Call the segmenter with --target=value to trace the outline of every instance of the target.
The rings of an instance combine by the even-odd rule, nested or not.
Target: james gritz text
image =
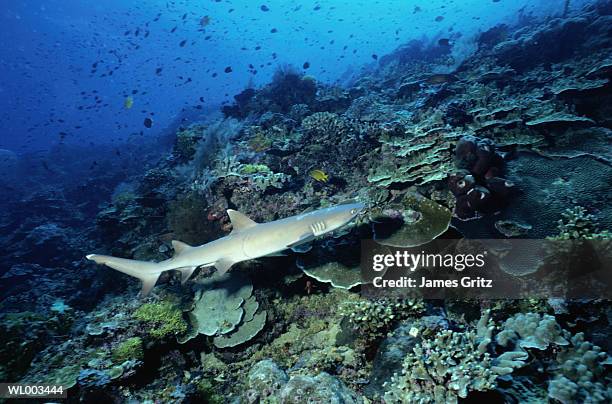
[[[455,288],[459,287],[464,288],[493,288],[493,280],[480,277],[463,277],[459,280],[455,279],[450,280],[436,279],[428,279],[422,276],[420,280],[404,276],[399,279],[384,279],[381,277],[375,277],[373,280],[373,286],[379,288]]]

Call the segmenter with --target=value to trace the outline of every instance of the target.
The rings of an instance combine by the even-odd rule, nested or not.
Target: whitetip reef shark
[[[242,213],[231,209],[227,210],[233,229],[229,235],[200,246],[192,246],[177,240],[171,241],[175,252],[173,257],[158,263],[120,258],[105,255],[89,254],[86,258],[142,280],[141,297],[148,295],[155,285],[162,272],[170,270],[177,270],[181,272],[183,284],[189,279],[196,268],[214,266],[222,274],[228,271],[235,263],[277,254],[282,251],[310,242],[317,237],[331,232],[347,224],[363,210],[364,205],[360,203],[350,203],[317,210],[266,223],[257,223]]]

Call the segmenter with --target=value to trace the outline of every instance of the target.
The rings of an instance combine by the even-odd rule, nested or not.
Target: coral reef
[[[540,21],[522,13],[519,25],[499,25],[481,33],[459,61],[453,46],[462,34],[405,44],[359,73],[344,87],[323,83],[290,67],[279,68],[269,84],[244,89],[222,108],[223,120],[204,115],[205,122],[182,120],[174,127],[172,151],[159,161],[143,153],[147,142],[142,139],[119,171],[99,157],[100,168],[80,167],[72,172],[88,173],[67,185],[27,182],[28,192],[9,192],[0,202],[0,377],[5,381],[61,383],[69,389],[70,402],[189,402],[302,403],[507,401],[512,402],[609,402],[612,391],[609,369],[610,302],[560,299],[509,301],[366,299],[367,282],[360,270],[360,241],[373,239],[383,247],[423,247],[438,239],[519,238],[561,240],[610,240],[612,225],[612,135],[610,115],[610,9],[600,3],[580,10],[569,7],[556,17]],[[227,209],[237,210],[261,223],[348,201],[364,203],[367,212],[333,234],[287,251],[287,255],[242,262],[223,275],[208,267],[198,269],[184,286],[173,273],[162,273],[154,296],[135,301],[136,280],[83,262],[83,255],[94,252],[144,260],[171,259],[173,239],[198,246],[231,233]],[[527,275],[538,271],[538,262],[522,260],[527,253],[498,261],[506,274]],[[8,177],[19,168],[21,157],[0,149],[0,164]],[[113,150],[102,157],[113,162],[120,157]]]

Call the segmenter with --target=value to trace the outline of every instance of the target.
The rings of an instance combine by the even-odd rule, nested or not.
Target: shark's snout
[[[365,204],[361,203],[355,203],[347,206],[350,210],[349,211],[350,216],[351,214],[351,219],[355,217],[361,213],[365,208]]]

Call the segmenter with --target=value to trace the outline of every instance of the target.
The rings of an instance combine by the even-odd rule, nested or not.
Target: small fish
[[[317,169],[310,171],[309,175],[315,180],[318,182],[327,182],[329,179],[329,177],[324,171]]]
[[[231,66],[227,66],[224,70],[225,73],[230,73],[232,72],[232,68]]]
[[[179,44],[180,47],[184,47],[187,41],[188,40],[182,40]]]
[[[303,69],[308,69],[310,67],[310,63],[308,62],[304,62],[303,67]]]
[[[144,119],[143,123],[146,128],[151,128],[153,123],[153,121],[152,119],[147,117],[147,118]]]
[[[436,22],[440,22],[445,18],[442,16],[437,16],[435,19]]]
[[[375,60],[379,59],[378,58],[378,55],[376,54],[372,54],[372,58]]]
[[[270,10],[268,6],[265,5],[261,5],[260,7],[261,11],[266,12]]]
[[[210,24],[211,20],[210,16],[206,15],[200,19],[200,25],[201,27],[205,27]]]
[[[450,46],[450,40],[447,38],[443,38],[438,40],[438,45],[441,46],[446,47]]]
[[[272,33],[276,33],[279,31],[275,28],[272,28],[270,32]]]
[[[124,108],[127,109],[131,109],[133,105],[134,102],[133,97],[129,96],[125,98],[124,103]]]

